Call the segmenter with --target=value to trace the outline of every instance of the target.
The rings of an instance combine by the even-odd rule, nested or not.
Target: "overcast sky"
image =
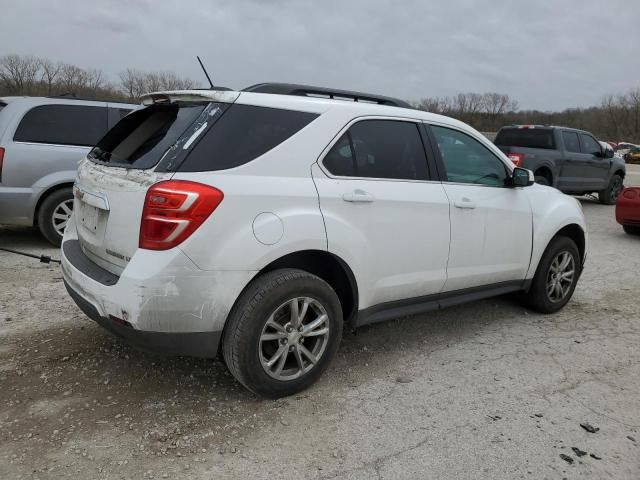
[[[640,0],[406,0],[341,0],[233,0],[223,1],[79,0],[0,0],[0,54],[12,53],[38,55],[90,68],[102,68],[114,82],[120,70],[131,67],[147,70],[172,70],[206,84],[194,57],[200,54],[217,84],[238,88],[265,81],[304,83],[384,94],[414,100],[429,96],[444,96],[463,91],[508,93],[524,107],[550,110],[598,104],[605,93],[619,93],[640,85]]]

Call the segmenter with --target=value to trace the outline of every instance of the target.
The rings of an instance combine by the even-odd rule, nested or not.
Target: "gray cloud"
[[[98,3],[75,0],[44,2],[36,0],[0,1],[3,20],[0,35],[1,51],[44,56],[92,68],[101,68],[115,81],[120,70],[129,67],[151,70],[173,70],[182,75],[204,80],[194,59],[199,53],[210,67],[216,83],[238,88],[264,81],[300,82],[380,93],[411,99],[454,94],[461,91],[497,91],[510,94],[525,108],[557,109],[598,103],[604,94],[620,92],[640,85],[640,2],[628,0],[540,0],[525,2],[506,0],[410,0],[399,2],[390,0],[324,1],[264,0],[154,2],[150,0],[102,0]]]

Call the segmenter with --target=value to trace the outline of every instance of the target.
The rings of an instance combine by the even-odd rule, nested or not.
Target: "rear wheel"
[[[574,241],[567,237],[556,237],[548,246],[540,261],[529,292],[525,296],[525,302],[532,308],[542,313],[553,313],[563,308],[573,295],[581,270],[581,265],[579,251]]]
[[[73,207],[73,193],[71,188],[62,188],[51,193],[44,199],[39,208],[37,221],[39,229],[44,237],[52,244],[58,246],[61,244],[62,238],[68,221],[71,215]]]
[[[599,199],[600,203],[608,205],[612,205],[616,203],[617,198],[623,188],[623,180],[620,175],[614,174],[610,180],[607,188],[599,192]]]
[[[308,387],[318,379],[336,354],[341,339],[343,322],[340,302],[334,290],[320,278],[300,270],[282,269],[266,273],[254,280],[239,298],[229,317],[223,337],[223,354],[226,365],[237,380],[254,393],[267,397],[276,398],[291,395]]]
[[[624,225],[623,226],[624,231],[628,234],[635,235],[640,235],[640,227],[636,226]]]

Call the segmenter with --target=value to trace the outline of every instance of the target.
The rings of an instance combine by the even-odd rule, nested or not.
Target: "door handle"
[[[461,199],[453,203],[456,208],[467,209],[475,209],[476,207],[476,203],[472,201],[468,198],[466,197],[462,197]]]
[[[375,198],[370,194],[362,190],[357,189],[350,193],[345,193],[342,197],[344,201],[352,203],[369,203],[374,202]]]

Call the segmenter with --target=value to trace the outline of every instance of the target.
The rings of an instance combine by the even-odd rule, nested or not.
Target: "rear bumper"
[[[254,272],[224,271],[204,271],[197,268],[182,251],[176,248],[162,252],[139,250],[134,254],[121,275],[114,275],[92,262],[83,252],[78,241],[73,216],[67,226],[61,252],[62,273],[66,288],[74,301],[86,315],[114,334],[143,349],[193,356],[212,357],[217,354],[218,344],[228,315],[239,294],[253,276]]]
[[[101,316],[98,311],[90,302],[86,300],[65,281],[65,286],[69,294],[79,308],[91,319],[111,333],[133,346],[148,351],[167,354],[211,358],[216,356],[222,332],[218,331],[177,333],[141,331],[117,322],[109,318]]]

